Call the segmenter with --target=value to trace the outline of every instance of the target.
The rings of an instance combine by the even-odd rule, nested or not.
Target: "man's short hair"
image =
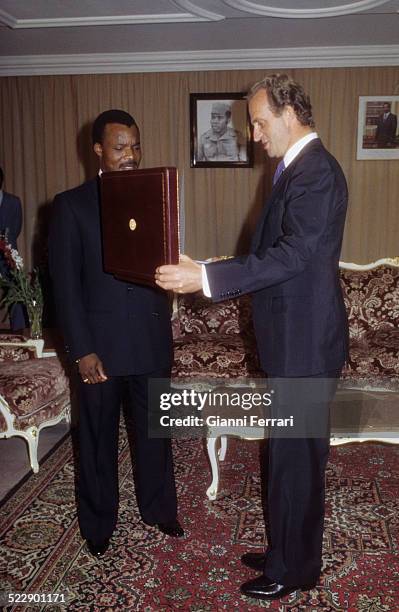
[[[132,125],[136,125],[134,118],[128,113],[122,110],[116,109],[112,109],[103,112],[96,118],[93,124],[92,131],[92,135],[93,145],[97,143],[102,144],[104,135],[104,131],[107,124],[116,123],[124,125],[131,127]]]
[[[0,189],[2,189],[2,188],[4,177],[3,169],[0,166]]]
[[[253,85],[248,93],[247,97],[249,101],[259,90],[265,90],[271,110],[275,116],[280,116],[287,105],[292,107],[298,120],[302,125],[312,127],[315,125],[312,113],[312,107],[310,102],[310,98],[304,91],[301,85],[285,74],[272,74],[267,76]]]

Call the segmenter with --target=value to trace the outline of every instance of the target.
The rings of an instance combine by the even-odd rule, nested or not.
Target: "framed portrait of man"
[[[190,98],[191,167],[252,167],[253,159],[250,122],[248,112],[248,104],[244,93],[191,93]]]
[[[399,108],[399,96],[359,96],[359,102],[358,125],[357,148],[357,159],[361,160],[372,159],[399,159],[399,124],[398,120]]]

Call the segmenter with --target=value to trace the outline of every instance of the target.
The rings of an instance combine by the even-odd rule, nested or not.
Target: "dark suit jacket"
[[[13,248],[17,248],[17,239],[21,231],[22,225],[22,208],[20,199],[16,196],[5,192],[3,192],[3,199],[0,208],[0,233],[3,234],[7,233],[9,242]]]
[[[90,353],[97,353],[101,360],[108,375],[146,374],[157,369],[170,366],[172,357],[172,340],[168,299],[166,293],[154,289],[117,280],[103,271],[98,179],[94,179],[76,188],[57,195],[53,203],[54,208],[49,241],[49,265],[53,281],[55,301],[61,326],[70,355],[74,360]]]
[[[339,279],[338,265],[347,206],[347,188],[345,178],[339,165],[323,146],[318,138],[306,145],[285,171],[275,185],[257,226],[249,255],[207,265],[207,274],[212,295],[217,301],[249,292],[253,293],[253,313],[255,330],[262,367],[271,376],[308,376],[341,368],[346,359],[348,342],[347,319]]]
[[[397,128],[397,117],[394,113],[389,113],[388,117],[384,121],[384,114],[380,115],[377,121],[377,126],[376,137],[378,144],[385,145],[392,143],[395,141],[396,132]]]

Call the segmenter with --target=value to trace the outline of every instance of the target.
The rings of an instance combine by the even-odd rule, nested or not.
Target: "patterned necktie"
[[[285,167],[284,160],[281,160],[278,164],[275,172],[273,178],[273,186],[276,183],[285,169]]]

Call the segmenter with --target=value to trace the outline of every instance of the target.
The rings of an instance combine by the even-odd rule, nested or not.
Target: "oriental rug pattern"
[[[399,447],[374,444],[359,444],[332,449],[327,478],[327,504],[323,572],[317,588],[307,593],[295,593],[275,602],[250,600],[240,595],[239,585],[256,574],[240,564],[239,557],[248,550],[261,550],[265,540],[260,499],[259,443],[234,440],[229,441],[227,456],[221,468],[220,494],[215,502],[208,501],[204,493],[209,483],[209,470],[202,442],[198,440],[179,440],[174,443],[174,450],[180,517],[186,531],[185,539],[174,540],[143,524],[139,516],[135,501],[129,446],[123,430],[120,440],[120,511],[118,525],[108,552],[100,561],[91,557],[80,536],[75,512],[73,451],[69,436],[45,461],[37,474],[26,480],[0,510],[2,544],[0,549],[1,589],[21,593],[64,593],[68,603],[25,607],[15,605],[7,610],[86,611],[122,611],[165,612],[173,610],[188,612],[243,612],[262,609],[297,612],[306,610],[380,612],[398,610],[399,594],[398,542],[399,522]]]

